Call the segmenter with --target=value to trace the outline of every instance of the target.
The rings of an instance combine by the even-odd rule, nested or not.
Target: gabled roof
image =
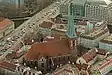
[[[13,23],[11,20],[3,18],[0,18],[0,30],[4,29],[5,27]]]
[[[10,63],[6,61],[0,61],[0,67],[11,71],[15,71],[17,66],[18,65],[16,65],[12,63]]]
[[[96,51],[97,50],[93,49],[87,52],[87,53],[82,56],[82,57],[87,63],[92,60],[93,60],[93,59],[97,54],[96,55]]]
[[[64,55],[72,53],[71,52],[68,40],[64,39],[60,40],[56,40],[47,42],[36,43],[32,45],[31,49],[29,49],[29,50],[24,56],[25,59],[28,60],[37,60],[42,56],[46,57],[47,56],[57,56]]]

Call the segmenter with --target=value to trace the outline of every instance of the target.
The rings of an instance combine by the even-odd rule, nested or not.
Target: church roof
[[[31,49],[29,49],[29,50],[24,56],[25,60],[38,60],[42,55],[44,57],[49,56],[53,56],[51,57],[56,56],[64,55],[72,53],[71,52],[68,40],[64,39],[60,40],[58,40],[50,41],[46,42],[36,43],[32,45]]]

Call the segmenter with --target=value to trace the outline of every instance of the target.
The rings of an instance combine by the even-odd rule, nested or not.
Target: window
[[[67,59],[70,60],[70,57],[68,55]]]
[[[41,67],[44,67],[44,63],[41,63]]]
[[[64,62],[66,59],[65,55],[63,58]]]
[[[20,71],[20,67],[17,67],[17,71]]]
[[[60,61],[60,56],[59,58],[59,63]]]
[[[31,75],[31,72],[29,72],[29,75]]]
[[[23,69],[21,69],[21,72],[23,72]]]
[[[35,75],[35,73],[32,74]]]

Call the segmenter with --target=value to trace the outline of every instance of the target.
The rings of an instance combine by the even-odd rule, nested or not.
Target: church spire
[[[73,4],[71,3],[68,8],[68,23],[67,36],[70,38],[76,38],[77,37],[75,29],[74,19],[73,10]]]

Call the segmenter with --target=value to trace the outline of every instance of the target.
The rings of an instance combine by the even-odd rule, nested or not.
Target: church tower
[[[76,39],[77,37],[76,32],[75,28],[76,30],[76,25],[74,23],[74,19],[73,8],[73,4],[71,3],[68,8],[68,28],[66,33],[70,43],[70,47],[72,51],[73,50],[76,48],[76,43],[77,45],[76,41],[77,43]]]

